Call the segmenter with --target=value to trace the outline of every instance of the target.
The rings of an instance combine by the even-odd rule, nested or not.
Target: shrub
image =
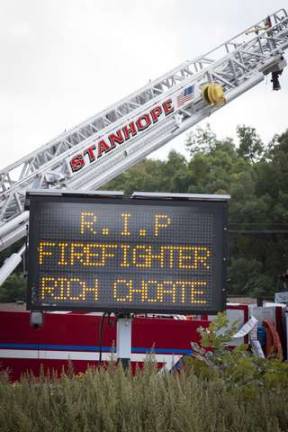
[[[196,375],[191,368],[175,374],[160,373],[150,363],[142,370],[137,370],[135,375],[111,364],[107,371],[102,368],[89,370],[80,376],[63,375],[60,379],[52,376],[44,378],[23,377],[19,383],[12,384],[3,376],[0,385],[0,432],[31,432],[73,431],[134,432],[151,431],[180,432],[193,431],[197,432],[218,431],[224,432],[265,431],[287,431],[288,425],[287,401],[287,378],[284,386],[277,371],[275,376],[272,364],[264,374],[263,385],[255,384],[243,387],[227,385],[226,377],[219,374],[211,379]]]

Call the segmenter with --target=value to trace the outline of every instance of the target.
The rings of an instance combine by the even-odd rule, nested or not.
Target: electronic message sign
[[[42,193],[32,192],[27,194],[30,212],[28,260],[28,308],[32,310],[87,310],[119,312],[181,313],[185,314],[202,313],[214,313],[224,308],[225,292],[225,274],[226,250],[225,245],[227,198],[199,197],[177,195],[177,199],[164,199],[152,197],[144,199],[136,196],[131,198],[67,193]]]

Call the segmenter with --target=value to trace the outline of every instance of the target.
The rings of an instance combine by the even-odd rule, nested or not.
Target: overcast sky
[[[63,131],[77,124],[145,84],[151,79],[157,78],[184,61],[204,53],[285,5],[284,0],[142,0],[2,0],[0,19],[0,47],[1,57],[0,80],[0,116],[1,168],[40,146]],[[272,92],[270,78],[222,109],[208,120],[212,127],[221,137],[235,135],[235,128],[239,123],[255,127],[265,142],[269,141],[274,134],[285,130],[288,126],[288,72],[282,75],[282,92]],[[184,150],[185,135],[167,145],[152,156],[165,157],[170,149]]]

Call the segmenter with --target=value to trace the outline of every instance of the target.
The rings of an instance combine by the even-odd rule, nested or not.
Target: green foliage
[[[217,317],[211,322],[208,328],[200,328],[199,331],[201,338],[201,346],[205,348],[211,348],[215,354],[222,354],[226,353],[226,345],[231,341],[232,337],[236,332],[237,326],[237,322],[233,323],[233,325],[229,327],[229,322],[226,313],[218,313]]]
[[[245,295],[249,294],[252,297],[257,298],[273,297],[273,293],[275,289],[273,278],[268,274],[263,274],[263,267],[262,263],[253,258],[246,257],[231,258],[228,270],[228,276],[229,286],[234,288],[230,291],[232,294]]]
[[[238,154],[245,159],[247,159],[251,162],[254,162],[260,159],[264,152],[264,147],[262,142],[260,138],[257,134],[255,128],[244,126],[237,126],[237,134],[239,139],[239,143]]]
[[[246,375],[251,366],[242,362],[236,374],[236,368],[233,378],[235,385],[231,385],[227,380],[215,372],[208,378],[196,375],[193,368],[188,368],[180,373],[172,374],[158,372],[156,368],[148,364],[143,370],[137,369],[135,376],[112,364],[108,369],[90,369],[84,374],[73,376],[63,375],[60,379],[53,376],[47,379],[43,376],[39,379],[29,377],[23,378],[21,382],[12,384],[3,376],[0,385],[0,432],[53,432],[71,431],[132,432],[228,432],[259,431],[274,432],[286,431],[288,426],[287,404],[288,400],[287,385],[287,377],[284,383],[279,379],[281,374],[275,364],[267,369],[265,386],[257,384],[236,385],[242,380],[241,368],[245,370]]]
[[[205,129],[198,127],[193,132],[189,134],[186,140],[186,148],[190,154],[190,157],[200,153],[205,154],[209,153],[214,150],[217,144],[217,138],[215,133],[211,129],[210,125],[207,124]]]
[[[161,169],[164,163],[160,161],[146,160],[141,162],[134,167],[127,171],[122,174],[114,180],[111,181],[108,186],[107,185],[102,189],[117,190],[123,190],[128,195],[135,191],[145,191],[162,190],[162,183],[161,176],[157,175],[157,173],[161,172]]]
[[[23,266],[19,265],[16,270],[0,287],[0,302],[14,302],[18,300],[25,300],[26,295],[25,290],[26,292],[26,280],[23,275]],[[16,242],[16,243],[0,253],[0,267],[2,266],[6,259],[21,248],[23,244],[23,240]]]
[[[206,352],[202,362],[191,358],[186,359],[186,367],[191,370],[198,376],[203,379],[209,380],[224,381],[226,388],[232,391],[243,389],[247,398],[255,397],[260,388],[270,392],[288,391],[288,363],[277,360],[268,360],[255,357],[247,348],[245,345],[241,345],[232,350],[227,348],[231,342],[234,333],[236,333],[237,323],[231,326],[226,315],[221,312],[211,323],[208,328],[200,328],[199,332],[201,336],[201,346],[211,350],[209,357]]]
[[[19,300],[25,300],[26,280],[23,275],[22,273],[13,273],[13,274],[9,276],[9,277],[0,288],[0,302],[13,302]]]
[[[189,183],[189,179],[187,179],[187,162],[184,156],[181,155],[174,151],[170,151],[167,162],[149,159],[141,162],[134,167],[122,174],[103,188],[107,190],[123,190],[128,195],[135,191],[166,191],[175,192],[187,188]]]

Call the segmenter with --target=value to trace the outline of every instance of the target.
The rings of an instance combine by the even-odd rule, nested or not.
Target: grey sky
[[[199,1],[189,0],[121,0],[1,0],[0,33],[1,62],[0,75],[0,140],[2,152],[0,167],[5,166],[53,138],[64,130],[74,126],[109,105],[186,60],[204,53],[278,9],[287,6],[282,0],[223,0],[219,1],[205,0]],[[265,141],[288,127],[287,113],[288,73],[282,75],[282,92],[272,92],[270,78],[208,119],[212,127],[220,136],[234,136],[236,124],[247,124],[255,127]],[[183,151],[185,135],[156,152],[156,157],[164,157],[172,147]]]

